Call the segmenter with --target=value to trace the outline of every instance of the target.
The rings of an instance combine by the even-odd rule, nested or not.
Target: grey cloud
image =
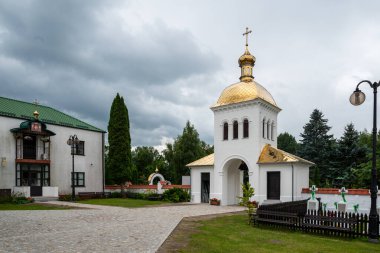
[[[113,98],[118,91],[124,97],[129,109],[133,138],[133,145],[155,145],[160,142],[162,136],[175,137],[182,128],[186,115],[171,110],[172,106],[180,107],[181,94],[176,94],[175,101],[169,98],[173,95],[170,89],[163,90],[179,79],[187,79],[197,75],[215,72],[220,66],[214,53],[201,50],[192,34],[187,30],[181,30],[170,27],[163,21],[159,19],[152,23],[142,24],[141,31],[133,34],[119,24],[123,21],[116,18],[104,21],[100,13],[106,13],[110,7],[114,8],[120,1],[113,2],[111,6],[103,1],[30,1],[26,2],[0,3],[0,61],[7,64],[0,67],[0,90],[2,95],[31,102],[36,98],[46,105],[68,112],[82,119],[97,123],[99,128],[107,129],[109,109]],[[148,108],[153,105],[146,102],[146,98],[154,98],[156,108]],[[147,96],[141,96],[142,91],[146,92]]]
[[[77,2],[70,2],[57,6],[56,2],[49,1],[43,2],[36,1],[31,3],[29,8],[21,8],[1,6],[0,13],[3,29],[7,31],[2,35],[0,47],[6,55],[45,68],[59,68],[68,71],[75,71],[90,78],[102,79],[104,81],[131,81],[141,84],[164,84],[177,79],[205,71],[211,71],[218,67],[213,61],[217,57],[213,55],[202,53],[189,32],[172,29],[159,20],[151,25],[146,25],[142,28],[143,32],[137,36],[133,36],[118,25],[105,25],[97,19],[95,12],[96,8],[103,8],[97,4],[77,4]],[[102,29],[113,31],[103,34]]]

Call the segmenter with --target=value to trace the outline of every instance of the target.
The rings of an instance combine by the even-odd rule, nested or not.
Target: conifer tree
[[[310,175],[311,177],[311,183],[320,186],[328,186],[332,179],[331,176],[331,170],[334,170],[333,159],[334,150],[335,142],[333,135],[329,135],[328,132],[331,128],[331,127],[327,125],[328,120],[324,118],[323,113],[316,108],[312,113],[310,117],[310,121],[303,127],[304,131],[301,135],[302,139],[300,142],[300,148],[298,154],[303,158],[312,161],[317,165],[311,167]]]
[[[123,98],[118,93],[112,103],[110,113],[110,117],[108,127],[108,136],[109,148],[107,170],[108,168],[107,175],[111,182],[121,185],[121,190],[124,195],[124,185],[126,181],[131,179],[132,172],[131,157],[131,141],[129,129],[129,120],[128,111]]]
[[[366,161],[367,148],[360,146],[359,137],[359,133],[355,130],[354,125],[350,122],[345,128],[343,135],[338,142],[337,159],[338,165],[336,170],[333,176],[340,184],[334,186],[339,187],[345,186],[346,187],[351,187],[355,180],[353,173],[353,170],[358,167],[358,165]]]

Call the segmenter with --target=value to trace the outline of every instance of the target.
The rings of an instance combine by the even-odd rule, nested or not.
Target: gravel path
[[[138,208],[133,209],[117,207],[91,205],[52,201],[51,204],[61,204],[90,208],[88,209],[52,210],[24,211],[0,211],[0,252],[155,252],[170,234],[180,221],[184,217],[242,211],[243,207],[235,206],[222,207],[205,204],[189,204],[173,206]]]

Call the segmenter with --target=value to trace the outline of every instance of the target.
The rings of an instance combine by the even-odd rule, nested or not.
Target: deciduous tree
[[[294,136],[286,132],[279,134],[277,140],[277,147],[282,150],[283,150],[292,154],[296,154],[296,153],[298,149],[298,144]]]
[[[187,164],[204,156],[213,152],[213,148],[205,143],[199,139],[199,135],[197,131],[193,125],[189,122],[188,120],[184,129],[183,128],[183,133],[176,138],[173,144],[167,144],[166,150],[164,150],[164,156],[168,164],[168,170],[173,171],[173,181],[176,183],[181,183],[181,176],[190,174],[189,168],[185,166]]]

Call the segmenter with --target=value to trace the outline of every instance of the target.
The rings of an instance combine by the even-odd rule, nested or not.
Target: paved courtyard
[[[193,204],[173,206],[138,208],[133,209],[117,207],[88,205],[72,203],[66,204],[84,207],[91,209],[54,210],[32,211],[0,211],[0,252],[155,252],[170,234],[184,216],[185,217],[241,211],[243,207],[235,206],[220,207],[203,204]],[[64,202],[52,202],[51,203],[61,204]]]

